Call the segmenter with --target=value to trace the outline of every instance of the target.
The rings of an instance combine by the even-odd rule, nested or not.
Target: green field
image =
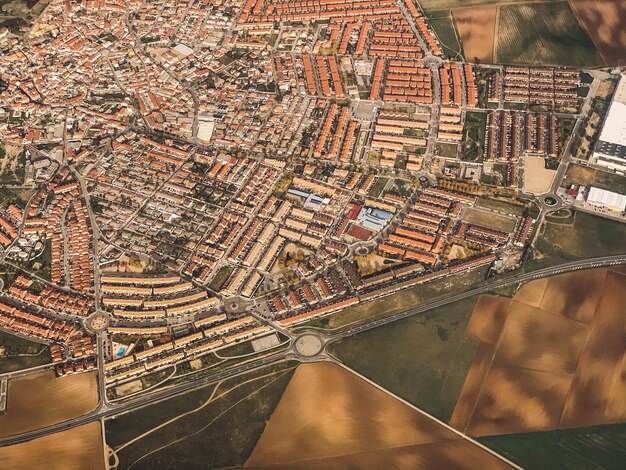
[[[10,334],[0,330],[0,374],[24,369],[50,363],[51,358],[48,346],[43,344],[30,341]]]
[[[560,223],[545,222],[541,227],[537,241],[532,251],[532,257],[527,265],[527,269],[536,269],[578,259],[613,255],[626,253],[626,224],[579,211],[574,213],[574,222],[566,220]]]
[[[483,112],[467,112],[466,117],[463,135],[463,140],[461,146],[461,159],[463,160],[479,162],[483,161],[485,136],[487,119],[487,114]]]
[[[435,32],[440,42],[447,57],[458,60],[463,60],[463,50],[451,13],[448,11],[446,16],[443,12],[438,12],[435,17],[429,18],[428,22]]]
[[[455,293],[466,291],[484,282],[488,268],[480,268],[472,271],[457,274],[453,277],[443,278],[412,287],[376,300],[353,306],[327,316],[315,319],[297,326],[296,331],[312,328],[335,331],[346,327],[368,322],[376,318],[381,318],[410,309],[423,303]]]
[[[612,470],[623,469],[626,461],[626,424],[600,426],[587,428],[546,432],[528,433],[480,438],[479,441],[524,468],[539,470],[566,469],[582,469]]]
[[[512,202],[508,202],[504,200],[494,199],[483,197],[479,197],[476,202],[476,206],[488,208],[497,211],[518,216],[522,216],[526,211],[526,205],[516,204]]]
[[[473,297],[456,303],[432,310],[427,313],[407,318],[343,340],[332,346],[332,353],[348,366],[397,395],[440,419],[447,421],[451,415],[472,362],[477,345],[475,340],[465,336],[464,332],[477,297]]]
[[[497,41],[496,62],[506,64],[597,66],[602,64],[602,60],[593,43],[579,23],[567,1],[546,3],[531,3],[524,5],[505,5],[500,8],[499,24]]]
[[[525,3],[529,0],[420,0],[419,3],[424,10],[428,12],[432,12],[442,10],[446,10],[458,8],[487,5],[517,3]],[[552,0],[545,0],[550,1]]]
[[[107,444],[115,450],[120,461],[119,468],[149,469],[160,468],[182,469],[217,468],[241,466],[250,454],[289,381],[295,367],[295,363],[282,363],[252,372],[243,376],[227,380],[218,386],[212,399],[207,403],[214,391],[214,386],[209,386],[121,416],[106,422]],[[118,451],[119,447],[137,436],[179,415],[178,419]]]

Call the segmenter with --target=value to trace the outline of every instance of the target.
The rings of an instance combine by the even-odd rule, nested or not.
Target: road
[[[237,376],[258,368],[290,359],[301,360],[291,349],[270,355],[218,372],[197,380],[177,385],[133,399],[115,406],[101,407],[90,413],[74,419],[10,437],[0,439],[0,446],[6,446],[30,440],[82,425],[98,419],[109,418],[179,395],[215,382]],[[556,266],[537,270],[529,273],[513,274],[496,280],[489,284],[438,300],[426,303],[419,306],[394,315],[351,328],[336,334],[323,338],[326,347],[333,342],[421,313],[502,287],[562,273],[585,269],[626,264],[626,254],[620,255],[583,260],[566,263]],[[325,350],[320,355],[326,357]]]

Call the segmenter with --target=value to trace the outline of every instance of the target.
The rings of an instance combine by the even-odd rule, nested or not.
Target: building
[[[587,202],[592,205],[606,208],[612,211],[621,212],[626,211],[626,195],[621,194],[593,187],[591,187],[587,198]]]
[[[592,161],[597,164],[626,174],[626,75],[622,75],[618,84],[597,143],[594,151]]]

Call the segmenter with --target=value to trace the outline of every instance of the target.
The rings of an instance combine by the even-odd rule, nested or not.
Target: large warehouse
[[[595,206],[607,208],[612,211],[622,212],[626,211],[626,196],[621,194],[601,189],[592,186],[587,197],[587,202]]]
[[[599,165],[621,172],[626,173],[626,75],[622,75],[617,87],[608,112],[593,155],[593,162]]]

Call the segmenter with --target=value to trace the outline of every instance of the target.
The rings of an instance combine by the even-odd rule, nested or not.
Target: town
[[[484,65],[451,60],[416,2],[387,0],[124,2],[117,0],[53,0],[23,39],[4,27],[0,32],[0,133],[3,156],[1,181],[8,187],[0,212],[2,280],[0,329],[50,345],[55,371],[60,376],[98,369],[107,388],[251,339],[288,332],[290,328],[415,286],[487,268],[487,277],[519,269],[547,211],[570,207],[625,222],[626,194],[577,183],[562,187],[571,166],[593,166],[617,176],[626,172],[623,109],[626,104],[626,80],[620,70],[588,72],[569,67]],[[593,112],[592,102],[600,88],[616,89],[598,140],[583,157],[574,148]]]

